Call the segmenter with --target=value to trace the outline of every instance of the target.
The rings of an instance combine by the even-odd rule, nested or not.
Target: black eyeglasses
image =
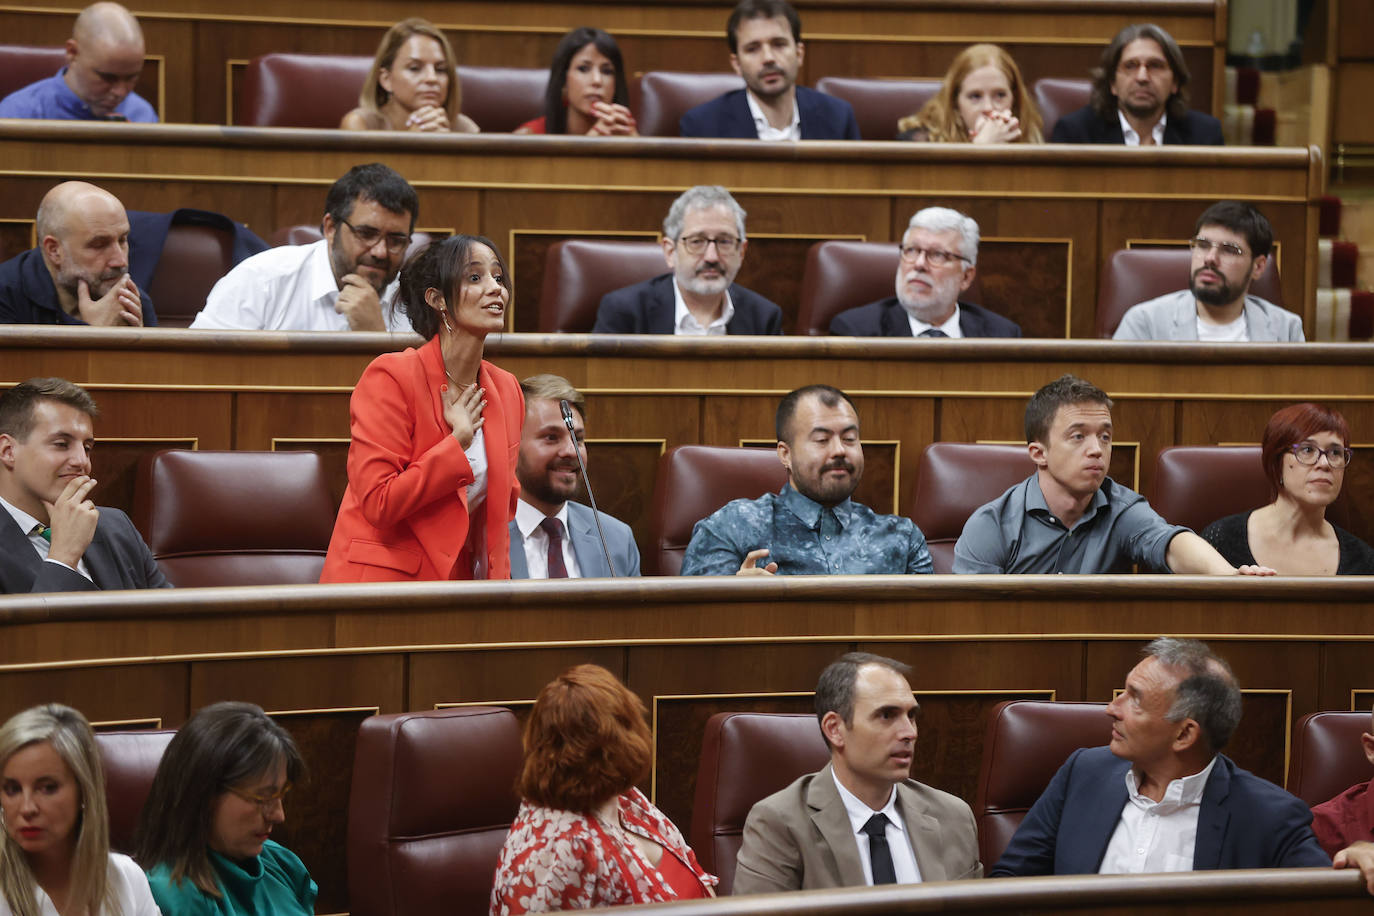
[[[927,264],[934,267],[941,267],[956,260],[969,262],[969,259],[953,252],[941,249],[924,248],[916,246],[901,246],[900,255],[903,262],[914,264],[920,255],[924,255]]]
[[[740,240],[732,236],[713,238],[702,236],[688,236],[679,239],[679,243],[691,256],[698,256],[704,253],[710,244],[714,244],[719,254],[727,257],[733,255],[739,248]]]
[[[1311,466],[1318,464],[1320,456],[1325,455],[1329,465],[1333,469],[1342,469],[1348,466],[1353,456],[1353,451],[1347,447],[1333,445],[1325,450],[1311,443],[1300,443],[1288,447],[1298,462],[1304,465]]]
[[[368,248],[374,247],[378,241],[384,238],[387,250],[393,253],[403,252],[410,245],[412,238],[410,234],[396,233],[386,233],[374,227],[368,226],[355,226],[343,218],[338,220],[350,229],[359,242]]]

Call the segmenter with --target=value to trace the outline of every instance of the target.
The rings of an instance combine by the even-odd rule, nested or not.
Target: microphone
[[[559,406],[563,420],[568,430],[582,479],[588,495],[601,544],[606,561],[613,578],[618,575],[611,557],[600,519],[600,515],[578,443],[575,430],[573,414],[568,399],[560,399]]]

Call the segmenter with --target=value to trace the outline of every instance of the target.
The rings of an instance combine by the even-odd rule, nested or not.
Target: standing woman
[[[461,93],[455,55],[447,39],[437,27],[422,18],[410,18],[397,23],[385,33],[359,97],[359,106],[344,116],[339,128],[353,130],[400,130],[475,133],[480,130],[472,119],[460,113]]]
[[[560,41],[552,61],[545,99],[545,115],[521,125],[515,132],[522,133],[603,136],[638,136],[636,121],[628,106],[628,87],[620,49],[611,35],[599,29],[580,27],[570,32]]]
[[[352,440],[348,457],[348,481],[320,581],[343,582],[509,578],[509,524],[514,517],[519,488],[515,476],[524,412],[523,394],[515,377],[481,358],[487,335],[502,332],[511,289],[505,263],[491,240],[459,234],[425,247],[402,269],[400,295],[414,330],[428,341],[423,347],[378,356],[363,373],[350,401]]]
[[[20,712],[0,727],[0,801],[5,829],[0,861],[0,916],[56,916],[61,913],[88,916],[156,916],[158,910],[141,869],[127,856],[110,852],[103,768],[90,726],[79,711],[57,704],[46,704]]]
[[[1043,143],[1042,118],[1013,58],[999,46],[985,43],[972,45],[957,55],[946,74],[940,90],[918,112],[899,121],[897,139],[928,142]]]

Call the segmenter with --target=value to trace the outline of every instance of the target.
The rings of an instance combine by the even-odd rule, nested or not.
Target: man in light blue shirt
[[[67,65],[55,75],[31,84],[0,100],[0,118],[124,121],[154,123],[159,119],[151,105],[133,91],[143,68],[145,48],[143,36],[137,19],[117,2],[99,2],[84,9],[76,19],[72,36],[66,41]]]

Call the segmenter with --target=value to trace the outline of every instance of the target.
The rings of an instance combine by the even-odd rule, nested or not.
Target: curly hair
[[[969,46],[956,56],[945,75],[941,88],[916,114],[904,117],[898,123],[898,131],[905,132],[920,128],[926,131],[928,140],[932,142],[971,142],[970,134],[959,111],[958,98],[963,83],[970,73],[988,66],[996,66],[1007,79],[1012,96],[1011,112],[1019,121],[1021,134],[1016,143],[1043,143],[1042,117],[1013,58],[1002,48],[994,44],[981,43]]]

